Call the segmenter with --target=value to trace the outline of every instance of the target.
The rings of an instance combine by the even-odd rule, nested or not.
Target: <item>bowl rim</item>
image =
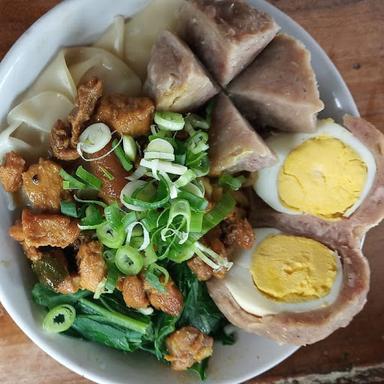
[[[72,359],[67,357],[63,354],[55,351],[55,349],[44,343],[30,326],[25,323],[22,317],[17,311],[13,309],[13,305],[1,289],[0,292],[0,302],[11,318],[27,337],[43,351],[56,361],[77,374],[81,376],[98,383],[104,383],[105,381],[91,371],[85,368],[73,363]],[[63,9],[72,6],[72,4],[80,3],[84,0],[66,0],[59,3],[45,13],[39,18],[29,27],[22,34],[11,47],[0,62],[0,88],[12,71],[12,62],[16,57],[18,51],[23,45],[28,44],[28,40],[33,38],[33,33],[35,29],[41,28],[44,24],[49,23],[50,19],[60,15]],[[266,0],[255,0],[262,3],[265,11],[273,13],[289,21],[301,36],[312,43],[316,46],[317,54],[326,62],[329,69],[337,78],[342,92],[347,99],[350,109],[350,113],[355,116],[359,116],[359,112],[355,102],[343,78],[335,65],[331,60],[323,49],[311,35],[299,24],[288,15],[277,7],[271,4]],[[259,368],[257,373],[249,371],[238,377],[241,382],[251,379],[269,370],[286,359],[298,350],[300,346],[293,346],[290,350],[269,363],[264,364],[261,370]]]

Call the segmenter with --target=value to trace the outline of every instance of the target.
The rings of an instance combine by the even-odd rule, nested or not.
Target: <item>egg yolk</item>
[[[291,209],[311,214],[322,218],[335,219],[342,217],[345,212],[355,204],[362,192],[367,178],[367,166],[355,151],[340,140],[325,135],[308,140],[293,150],[287,157],[280,171],[278,179],[278,190],[280,199],[283,205]]]
[[[252,257],[251,272],[254,282],[260,291],[274,299],[279,301],[293,303],[306,301],[320,298],[326,296],[330,291],[336,278],[337,266],[334,252],[322,244],[312,239],[302,237],[279,234],[277,235],[269,236],[260,243]]]

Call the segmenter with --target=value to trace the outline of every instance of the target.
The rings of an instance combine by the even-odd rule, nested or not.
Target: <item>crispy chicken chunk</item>
[[[183,308],[183,297],[180,291],[176,286],[174,282],[169,278],[169,280],[165,286],[165,292],[161,292],[157,290],[153,287],[144,279],[144,288],[149,300],[150,304],[155,308],[172,316],[178,316],[181,312]]]
[[[14,151],[6,153],[4,165],[0,165],[0,182],[6,192],[15,192],[19,190],[22,185],[22,173],[25,169],[26,164],[24,159]]]
[[[84,124],[89,121],[95,109],[97,102],[102,95],[103,89],[102,81],[94,77],[85,83],[79,86],[76,100],[75,104],[75,108],[73,109],[68,117],[68,120],[72,127],[71,138],[71,147],[76,148],[80,134]]]
[[[95,119],[108,125],[112,129],[117,131],[123,135],[129,135],[135,137],[147,135],[150,131],[150,127],[155,109],[154,103],[148,97],[131,97],[121,94],[113,94],[102,98],[96,112]]]
[[[49,140],[51,149],[54,156],[58,159],[66,161],[76,160],[80,157],[76,149],[71,147],[70,143],[71,133],[71,126],[59,119],[55,124],[51,131]]]
[[[59,159],[68,161],[78,159],[79,155],[76,150],[79,137],[84,126],[90,119],[94,112],[97,102],[102,95],[103,87],[101,80],[93,78],[78,87],[77,97],[75,102],[75,106],[68,117],[68,123],[58,120],[52,130],[50,137],[50,145],[54,156]]]
[[[34,247],[49,246],[61,248],[64,248],[72,244],[77,238],[80,232],[77,220],[65,216],[60,214],[34,213],[28,209],[23,209],[21,222],[16,222],[16,224],[10,228],[9,233],[11,237],[20,242],[24,242],[27,247]]]
[[[223,241],[225,245],[229,247],[235,245],[239,246],[241,248],[246,249],[250,249],[254,242],[255,238],[252,226],[246,218],[241,218],[236,211],[227,218],[222,222],[221,226],[223,233],[224,237]]]
[[[148,307],[149,303],[144,288],[144,284],[142,280],[137,276],[126,276],[122,281],[121,288],[124,300],[127,306],[131,308],[137,309],[144,308]]]
[[[169,354],[165,356],[165,359],[171,363],[171,368],[178,371],[186,370],[196,363],[205,359],[212,355],[213,351],[213,338],[208,336],[192,326],[186,326],[174,332],[167,338],[166,343]]]
[[[102,245],[97,241],[92,241],[90,242],[81,244],[78,252],[76,258],[79,270],[80,282],[81,288],[86,289],[90,291],[95,292],[98,286],[106,275],[107,270],[105,262],[102,255]]]
[[[44,160],[40,158],[38,163],[30,166],[28,170],[22,174],[23,182],[23,187],[25,192],[35,208],[50,210],[59,210],[60,206],[60,201],[63,199],[69,198],[69,193],[63,189],[61,176],[59,174],[61,167],[52,161],[48,160]]]

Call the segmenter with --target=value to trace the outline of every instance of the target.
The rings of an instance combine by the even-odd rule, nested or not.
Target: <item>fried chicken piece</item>
[[[191,259],[187,261],[187,265],[196,276],[199,281],[208,281],[213,275],[213,269],[205,263],[197,256],[196,256]]]
[[[223,239],[224,244],[229,247],[235,245],[239,246],[241,248],[246,249],[250,249],[255,241],[255,237],[252,226],[246,218],[241,218],[238,213],[239,212],[235,211],[221,223],[221,230],[222,228],[224,238]]]
[[[65,279],[58,284],[55,290],[60,293],[65,295],[66,294],[73,294],[77,292],[80,288],[80,277],[76,275],[68,275]]]
[[[76,148],[72,148],[70,144],[71,138],[71,126],[59,119],[55,124],[51,131],[49,141],[52,152],[55,157],[60,160],[69,161],[78,159],[80,156],[77,151]]]
[[[10,228],[9,233],[11,237],[20,242],[24,242],[27,247],[34,247],[49,246],[61,248],[64,248],[72,244],[76,240],[79,235],[80,231],[78,227],[78,221],[60,214],[38,213],[34,213],[28,209],[23,209],[21,223],[16,221],[16,224]]]
[[[77,96],[75,103],[75,108],[73,109],[68,117],[68,120],[72,127],[70,144],[72,148],[76,148],[78,141],[80,135],[84,124],[89,121],[95,109],[97,101],[102,97],[103,87],[102,81],[94,77],[88,81],[78,87]]]
[[[137,276],[128,276],[122,279],[120,287],[122,292],[123,296],[125,302],[128,307],[136,309],[145,308],[149,306],[149,302],[144,289],[144,284],[142,280]]]
[[[12,151],[5,154],[5,160],[3,165],[0,165],[0,182],[6,192],[15,192],[19,190],[22,185],[22,173],[25,169],[26,163],[24,159],[20,155],[13,151]]]
[[[182,312],[183,306],[183,297],[180,291],[176,286],[174,282],[170,278],[165,286],[165,292],[161,292],[151,286],[147,280],[144,280],[144,288],[150,303],[153,307],[159,310],[172,316],[178,316]]]
[[[155,108],[153,101],[146,97],[130,97],[120,94],[113,94],[111,95],[102,97],[95,115],[95,119],[106,124],[112,129],[117,131],[122,135],[129,135],[135,137],[147,135],[149,134]]]
[[[103,88],[102,81],[96,78],[95,77],[78,87],[77,97],[75,102],[75,106],[68,117],[68,123],[58,120],[51,131],[50,140],[50,145],[53,154],[57,159],[68,161],[77,159],[80,157],[76,149],[79,137],[84,126],[90,119],[94,112],[97,102],[102,94]]]
[[[86,289],[95,293],[98,286],[102,281],[106,275],[107,271],[106,264],[103,257],[102,252],[102,246],[100,242],[96,241],[93,241],[81,244],[76,257],[77,262],[79,270],[80,286],[82,289]]]
[[[26,194],[33,205],[36,208],[56,211],[60,209],[60,204],[61,200],[70,198],[69,192],[64,190],[62,184],[62,179],[59,173],[61,168],[61,166],[49,160],[44,160],[40,158],[38,163],[31,165],[27,171],[23,173],[22,177],[23,179],[23,187]]]
[[[169,335],[166,340],[166,344],[169,354],[165,356],[165,359],[171,363],[171,367],[173,370],[180,371],[188,369],[196,363],[200,362],[213,354],[213,338],[208,336],[192,326],[185,326]]]

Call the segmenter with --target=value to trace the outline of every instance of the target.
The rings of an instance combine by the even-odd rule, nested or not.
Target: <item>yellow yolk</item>
[[[328,219],[339,218],[357,201],[364,187],[367,177],[367,166],[355,151],[338,139],[326,136],[320,136],[308,140],[292,151],[287,157],[280,171],[278,181],[278,189],[280,200],[286,207]]]
[[[279,301],[294,303],[306,301],[324,297],[329,293],[335,281],[337,270],[336,257],[333,251],[317,241],[308,238],[279,234],[277,235],[269,236],[260,243],[252,257],[251,272],[254,282],[259,290],[265,294]]]

